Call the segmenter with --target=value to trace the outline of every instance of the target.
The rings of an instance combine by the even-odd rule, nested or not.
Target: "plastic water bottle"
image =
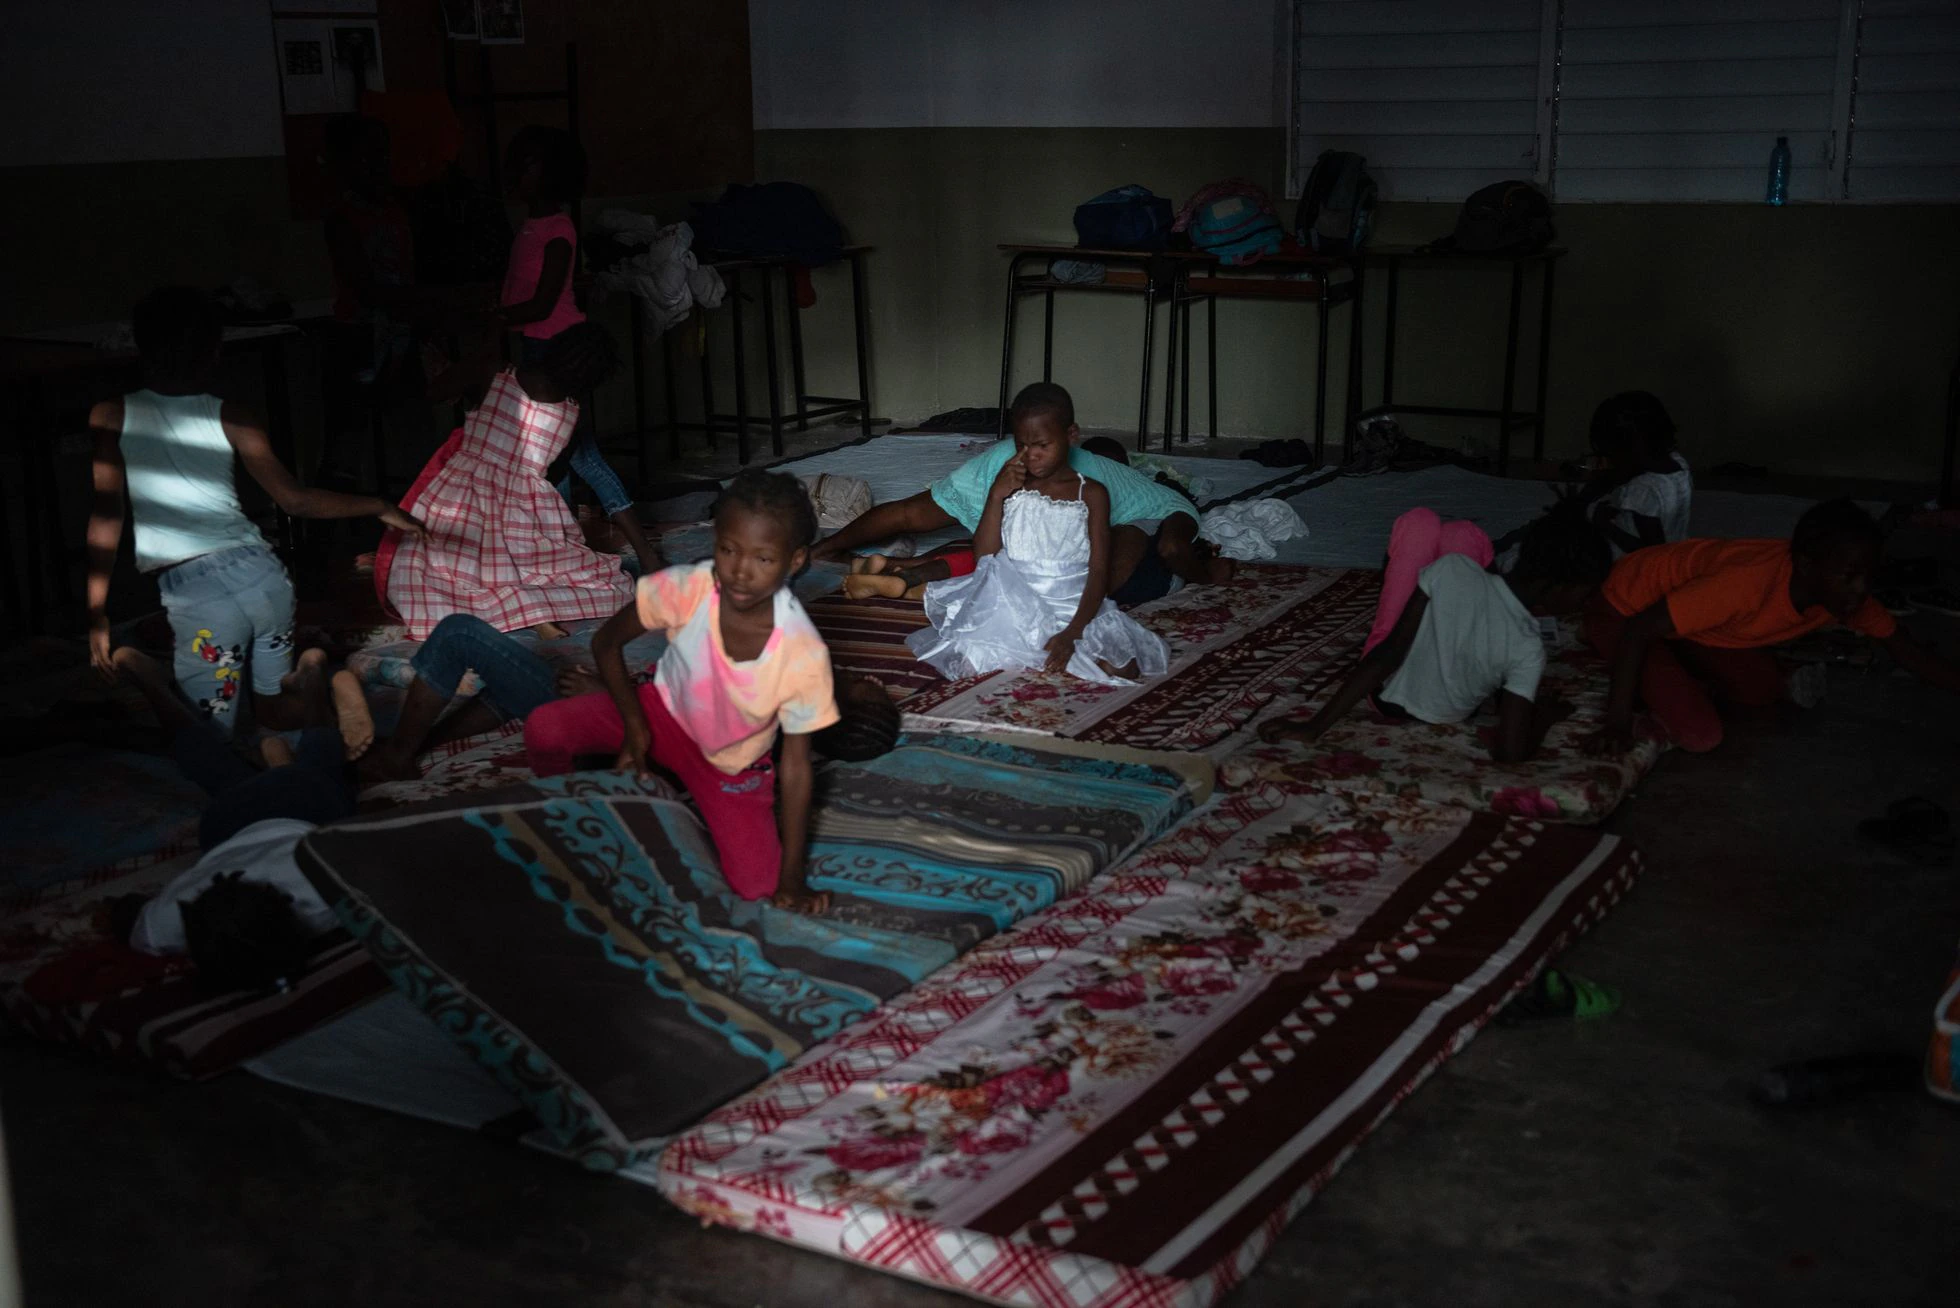
[[[1791,165],[1791,154],[1787,136],[1779,136],[1770,159],[1766,201],[1769,205],[1782,206],[1787,202],[1789,176]]]

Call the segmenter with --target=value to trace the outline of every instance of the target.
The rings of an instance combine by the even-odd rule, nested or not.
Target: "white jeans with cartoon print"
[[[156,575],[173,636],[173,672],[181,692],[196,711],[226,734],[233,732],[245,687],[267,696],[279,694],[283,677],[292,670],[295,594],[286,570],[268,546],[260,545],[224,550],[179,563]]]

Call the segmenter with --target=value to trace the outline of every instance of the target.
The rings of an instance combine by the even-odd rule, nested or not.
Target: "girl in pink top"
[[[527,218],[513,240],[497,318],[503,326],[521,332],[520,363],[537,363],[553,338],[585,320],[573,293],[579,233],[566,208],[583,189],[586,169],[584,154],[566,131],[528,125],[514,135],[505,160],[511,193],[526,208]],[[657,568],[660,561],[638,521],[633,500],[599,448],[590,413],[582,415],[568,450],[570,470],[590,486],[604,511],[635,551],[643,573]],[[560,495],[571,502],[570,477],[559,482]]]
[[[748,900],[770,895],[779,907],[822,912],[828,897],[806,889],[804,873],[812,789],[811,735],[840,721],[827,646],[786,583],[805,565],[818,528],[808,495],[793,476],[749,469],[732,481],[716,505],[714,556],[705,563],[675,566],[639,579],[635,599],[594,635],[592,654],[607,691],[543,704],[526,720],[525,743],[534,772],[548,776],[568,771],[579,754],[617,753],[617,767],[644,773],[650,761],[676,774],[692,797],[719,853],[724,877],[735,892]],[[623,647],[649,630],[665,631],[669,643],[650,682],[634,686],[624,664]],[[781,763],[770,757],[781,732]]]

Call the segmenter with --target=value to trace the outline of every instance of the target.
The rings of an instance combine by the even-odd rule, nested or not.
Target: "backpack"
[[[1249,183],[1235,180],[1208,186],[1188,203],[1180,224],[1188,234],[1193,248],[1217,255],[1224,264],[1240,267],[1281,249],[1286,234],[1270,198],[1263,190]]]
[[[1365,172],[1365,157],[1351,152],[1326,150],[1319,157],[1305,185],[1296,214],[1294,231],[1301,244],[1321,254],[1352,255],[1363,249],[1371,238],[1378,191],[1375,181]]]
[[[1523,181],[1506,181],[1483,187],[1466,199],[1453,232],[1427,248],[1433,252],[1471,254],[1516,254],[1537,252],[1550,243],[1554,234],[1549,200],[1534,185]]]
[[[1105,192],[1078,206],[1073,213],[1079,246],[1092,249],[1157,251],[1167,248],[1172,230],[1172,213],[1170,202],[1139,185],[1128,185]]]
[[[841,227],[810,188],[797,183],[776,182],[751,185],[733,184],[713,204],[697,204],[692,225],[698,246],[714,251],[787,258],[814,267],[839,259],[845,240]]]

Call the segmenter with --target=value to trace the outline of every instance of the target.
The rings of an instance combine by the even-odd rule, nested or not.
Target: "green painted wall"
[[[1948,373],[1960,348],[1960,206],[1897,206],[1568,205],[1559,210],[1560,240],[1573,251],[1559,271],[1553,326],[1550,455],[1580,452],[1591,407],[1612,390],[1644,386],[1661,394],[1681,424],[1685,449],[1702,467],[1737,459],[1804,473],[1916,478],[1936,475]],[[825,195],[853,238],[879,247],[869,263],[874,388],[881,416],[910,420],[956,406],[993,404],[999,378],[1005,259],[994,247],[1007,240],[1073,241],[1073,205],[1106,187],[1135,181],[1180,201],[1204,183],[1236,174],[1278,190],[1284,136],[1267,129],[919,129],[762,131],[756,135],[758,177],[804,180]],[[1410,271],[1403,281],[1396,392],[1405,402],[1497,403],[1502,360],[1506,278],[1494,269]],[[1228,436],[1306,435],[1312,419],[1313,312],[1302,305],[1220,304],[1220,426]],[[1056,377],[1074,390],[1085,425],[1134,427],[1142,314],[1133,298],[1072,295],[1057,301]],[[821,280],[809,346],[819,390],[847,383],[850,348],[842,276]],[[1451,206],[1388,205],[1382,216],[1382,240],[1419,242],[1448,229]],[[1024,302],[1015,382],[1039,377],[1040,303]],[[1367,401],[1379,397],[1380,279],[1366,303]],[[1339,414],[1347,325],[1336,311],[1331,415]],[[1419,428],[1430,439],[1490,438],[1487,425],[1434,423]],[[1162,382],[1156,384],[1152,427],[1161,428]],[[1530,331],[1522,380],[1530,387]]]

